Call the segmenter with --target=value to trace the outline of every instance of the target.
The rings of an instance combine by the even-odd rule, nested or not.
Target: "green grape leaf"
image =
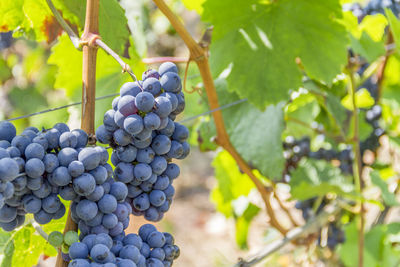
[[[394,247],[391,239],[393,236],[398,234],[400,225],[397,223],[393,223],[386,225],[378,225],[369,230],[365,235],[364,250],[364,267],[370,267],[383,266],[394,267],[398,265],[399,255],[400,251]],[[337,251],[341,259],[346,267],[358,266],[358,257],[353,256],[358,254],[358,230],[356,221],[354,221],[345,227],[346,242],[338,247]]]
[[[386,9],[385,12],[388,19],[389,25],[390,28],[396,45],[397,51],[398,52],[400,52],[400,22],[390,9]]]
[[[284,128],[283,109],[283,103],[268,106],[266,110],[262,112],[251,104],[247,102],[244,102],[230,107],[222,111],[226,128],[233,145],[239,153],[250,166],[259,170],[262,175],[271,179],[280,179],[284,165],[283,150],[281,140],[282,133]],[[226,80],[218,79],[215,82],[221,105],[229,104],[239,100],[238,96],[234,93],[228,92]]]
[[[251,203],[247,203],[247,207],[241,215],[237,214],[235,225],[236,227],[236,241],[240,249],[248,249],[247,240],[248,232],[250,225],[251,222],[255,216],[259,213],[260,209],[260,208],[255,205]]]
[[[216,150],[218,147],[216,143],[214,141],[216,134],[215,124],[214,124],[213,120],[209,123],[200,123],[200,124],[196,130],[197,130],[197,143],[201,151],[205,151]]]
[[[333,166],[328,162],[309,159],[310,160],[302,160],[299,165],[291,174],[290,184],[292,197],[301,200],[308,199],[317,196],[323,196],[329,193],[335,193],[343,197],[354,198],[353,192],[354,188],[349,177],[342,175],[339,168]]]
[[[355,104],[357,108],[367,108],[371,107],[375,104],[375,100],[374,99],[370,94],[368,90],[364,88],[359,89],[355,94]],[[343,106],[349,110],[353,110],[353,98],[351,94],[348,94],[343,98],[341,102]]]
[[[388,185],[380,176],[379,171],[375,171],[377,170],[374,171],[370,173],[371,180],[373,184],[380,188],[381,192],[381,195],[385,205],[390,206],[397,206],[400,204],[396,199],[396,195],[388,190]]]
[[[182,1],[186,8],[190,10],[194,10],[199,14],[201,15],[203,12],[203,5],[206,0],[195,0],[197,1],[189,0],[182,0]]]
[[[341,16],[341,6],[337,0],[320,1],[316,0],[307,0],[293,1],[287,0],[277,1],[268,4],[264,1],[250,0],[237,0],[233,6],[230,0],[207,0],[204,5],[203,19],[210,22],[214,25],[213,40],[211,47],[211,65],[214,74],[219,74],[224,70],[229,73],[228,80],[230,90],[237,92],[240,97],[246,97],[259,108],[263,109],[269,104],[287,100],[289,89],[296,89],[301,86],[302,73],[296,62],[296,58],[300,58],[302,64],[309,77],[331,84],[332,79],[339,73],[347,60],[347,52],[346,47],[348,40],[345,28],[336,19]]]
[[[351,47],[353,48],[354,52],[361,55],[366,58],[367,62],[373,62],[381,56],[382,56],[386,53],[385,47],[383,42],[374,42],[369,35],[365,32],[363,32],[360,39],[356,39],[352,36],[350,37],[351,43]]]
[[[242,196],[247,196],[254,187],[254,185],[250,179],[246,174],[241,173],[238,167],[236,162],[229,153],[225,151],[220,151],[213,161],[213,166],[215,169],[215,176],[218,182],[217,186],[213,189],[211,194],[211,198],[216,205],[218,211],[222,213],[227,217],[231,217],[233,214],[233,209],[232,202]]]

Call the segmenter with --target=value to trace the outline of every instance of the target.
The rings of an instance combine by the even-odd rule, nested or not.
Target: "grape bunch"
[[[318,215],[323,209],[328,202],[324,197],[319,204],[317,196],[303,201],[296,202],[295,207],[302,211],[302,215],[304,220],[308,221],[312,217]],[[345,242],[345,235],[344,231],[335,224],[335,222],[330,222],[328,226],[327,245],[329,249],[334,250],[337,245]],[[322,245],[321,238],[321,234],[319,234],[317,242],[318,245]],[[315,206],[318,204],[318,207]]]
[[[74,242],[69,248],[68,254],[63,254],[67,261],[71,260],[68,267],[89,267],[93,266],[116,267],[167,267],[172,266],[174,260],[179,256],[180,252],[179,247],[174,244],[174,239],[171,234],[159,232],[154,225],[146,224],[140,227],[138,235],[133,233],[125,235],[124,234],[113,237],[104,233],[87,235],[81,242]]]
[[[173,180],[179,176],[180,172],[178,165],[171,163],[172,159],[183,159],[191,152],[187,140],[189,132],[185,126],[173,121],[184,110],[185,102],[181,82],[176,65],[168,61],[160,65],[158,71],[151,69],[142,74],[143,81],[125,83],[120,89],[120,95],[113,100],[112,108],[105,113],[103,123],[96,131],[96,137],[99,142],[110,145],[113,149],[111,161],[115,167],[115,179],[127,185],[128,189],[128,200],[132,206],[133,214],[142,215],[149,221],[158,221],[162,219],[163,215],[170,207],[175,190],[172,184]]]
[[[400,11],[400,1],[398,0],[370,0],[364,7],[362,6],[358,3],[351,4],[347,4],[343,5],[344,12],[345,11],[350,11],[357,17],[359,22],[361,22],[364,17],[368,15],[383,14],[385,14],[385,9],[389,9],[397,16],[399,15]]]
[[[40,224],[48,224],[51,220],[61,218],[65,213],[65,207],[60,200],[58,194],[62,188],[71,182],[71,176],[69,166],[70,162],[78,159],[78,151],[87,145],[88,135],[82,130],[70,131],[67,125],[59,123],[50,129],[40,131],[34,127],[27,127],[20,135],[16,135],[16,129],[12,123],[4,121],[0,123],[0,226],[7,231],[11,231],[22,224],[26,213],[34,213],[34,219]]]

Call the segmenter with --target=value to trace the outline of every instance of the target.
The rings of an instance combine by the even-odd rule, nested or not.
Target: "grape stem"
[[[211,40],[211,34],[205,35],[209,39],[204,43],[197,43],[190,34],[183,24],[179,19],[166,4],[163,0],[153,0],[153,1],[170,22],[173,27],[180,36],[190,51],[190,60],[195,61],[199,69],[207,96],[211,109],[215,109],[219,107],[219,102],[211,72],[208,60],[208,46]],[[213,115],[217,133],[216,143],[227,151],[235,160],[242,171],[246,173],[255,185],[261,196],[265,205],[272,226],[276,228],[279,232],[285,235],[288,231],[277,218],[274,210],[271,204],[271,199],[273,196],[273,188],[266,188],[264,184],[254,175],[252,169],[236,150],[231,143],[225,127],[221,111],[215,111]],[[210,33],[212,31],[206,30]]]
[[[43,237],[47,242],[48,240],[48,235],[38,223],[33,220],[29,220],[31,221],[29,222],[39,235]]]
[[[349,93],[352,98],[352,105],[353,109],[352,114],[354,125],[354,143],[353,147],[355,158],[353,176],[354,174],[354,182],[358,193],[362,194],[363,189],[362,172],[362,158],[360,149],[359,130],[358,109],[356,103],[356,95],[355,97],[356,89],[356,83],[354,77],[353,65],[350,62],[347,69],[350,80]],[[364,229],[365,221],[364,214],[365,210],[362,201],[359,201],[360,210],[359,217],[359,223],[358,254],[358,266],[363,267],[364,243]]]
[[[312,219],[308,221],[305,225],[291,229],[285,236],[284,238],[270,243],[253,256],[246,260],[242,259],[239,259],[239,262],[232,267],[247,267],[252,266],[262,261],[267,257],[279,250],[286,245],[300,238],[308,235],[312,233],[316,232],[323,226],[330,222],[332,217],[333,217],[340,211],[340,207],[336,205],[330,205],[325,208],[319,215]]]
[[[96,45],[97,45],[104,50],[107,54],[111,56],[119,63],[122,68],[123,73],[124,72],[127,72],[132,78],[135,81],[137,81],[137,79],[130,66],[122,60],[120,56],[115,52],[105,43],[100,39],[96,39],[95,41]]]
[[[63,18],[54,5],[51,0],[46,0],[47,4],[57,21],[60,25],[65,31],[69,37],[75,48],[81,51],[82,49],[82,47],[80,43],[80,39],[78,36]]]

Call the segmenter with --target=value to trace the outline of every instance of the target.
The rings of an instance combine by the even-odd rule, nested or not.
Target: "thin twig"
[[[80,39],[78,36],[63,18],[56,8],[55,7],[51,0],[46,0],[47,3],[54,16],[60,25],[65,31],[69,37],[75,48],[79,50],[82,50],[82,48],[80,44]]]
[[[378,70],[377,77],[377,84],[378,88],[377,103],[382,96],[383,86],[382,82],[383,83],[386,67],[390,56],[392,52],[390,51],[392,50],[387,50],[384,57],[383,61]],[[392,43],[393,41],[393,36],[390,30],[389,29],[388,38],[388,43]]]
[[[105,52],[111,56],[119,63],[122,68],[123,72],[127,72],[132,78],[135,81],[137,81],[137,79],[130,66],[122,60],[120,56],[116,53],[106,44],[100,39],[96,39],[95,42],[98,46],[102,48]]]
[[[208,51],[207,47],[203,47],[195,41],[183,24],[167,5],[163,0],[153,0],[162,13],[167,17],[171,24],[187,46],[190,52],[190,58],[195,61],[200,71],[210,107],[213,109],[219,108],[219,103],[213,78],[211,72],[208,60]],[[235,159],[241,170],[246,173],[255,185],[261,196],[265,205],[270,221],[271,225],[283,234],[286,234],[288,230],[284,227],[278,219],[270,202],[272,194],[257,177],[253,174],[252,169],[232,145],[225,127],[221,111],[213,112],[213,116],[217,134],[216,143],[227,151]]]
[[[355,161],[353,174],[354,176],[354,180],[358,193],[362,194],[363,187],[362,176],[362,159],[360,147],[359,133],[359,129],[358,110],[356,103],[356,97],[355,95],[356,91],[356,87],[353,70],[349,66],[348,74],[350,78],[350,84],[349,88],[350,92],[349,92],[352,97],[353,114],[352,115],[354,122],[354,147]],[[359,215],[360,221],[359,229],[358,252],[358,266],[363,267],[364,243],[364,226],[365,222],[364,213],[364,206],[361,200],[359,203],[360,207],[360,211]]]
[[[265,247],[253,256],[246,260],[240,259],[238,263],[233,266],[235,267],[247,267],[252,266],[262,261],[266,258],[286,245],[297,239],[319,230],[323,226],[329,222],[331,217],[336,215],[341,209],[337,206],[327,206],[320,214],[308,222],[304,225],[300,227],[295,228],[291,230],[286,234],[284,238],[271,243]]]

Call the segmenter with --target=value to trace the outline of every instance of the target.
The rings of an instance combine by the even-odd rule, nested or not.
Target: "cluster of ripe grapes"
[[[159,71],[149,70],[143,74],[143,82],[127,83],[122,86],[120,96],[113,100],[113,109],[107,111],[104,117],[104,124],[97,129],[96,136],[101,143],[108,144],[113,148],[111,160],[115,168],[108,164],[109,156],[106,148],[98,146],[88,146],[88,136],[82,129],[71,130],[66,124],[58,123],[53,128],[40,130],[33,127],[26,128],[20,135],[16,135],[16,129],[10,122],[0,122],[0,227],[7,231],[12,231],[24,223],[26,213],[32,213],[39,224],[47,224],[53,219],[60,219],[65,213],[65,208],[60,199],[71,201],[71,217],[78,225],[79,233],[68,233],[64,236],[60,233],[49,235],[49,242],[61,247],[63,257],[71,267],[99,266],[116,267],[169,267],[179,255],[179,249],[174,243],[173,237],[168,233],[160,233],[153,225],[145,225],[140,228],[139,235],[133,234],[126,235],[124,230],[129,226],[129,214],[142,215],[149,221],[159,221],[170,207],[175,190],[171,182],[179,176],[180,169],[171,159],[183,159],[189,154],[190,150],[187,140],[189,133],[186,127],[174,121],[177,115],[183,111],[185,103],[177,67],[172,63],[165,63],[160,66]]]
[[[172,159],[184,159],[191,151],[187,140],[189,132],[185,126],[174,121],[177,115],[183,111],[185,103],[181,82],[176,65],[169,62],[160,65],[159,70],[148,70],[143,75],[143,81],[125,83],[120,90],[120,95],[113,100],[112,108],[105,113],[103,123],[96,131],[96,137],[101,143],[110,145],[113,149],[111,160],[115,168],[115,179],[127,185],[128,189],[127,201],[131,204],[134,215],[143,215],[148,221],[157,221],[161,220],[165,212],[169,210],[175,190],[171,183],[177,178],[180,172],[178,165],[171,163]]]
[[[398,0],[370,0],[364,7],[359,4],[360,3],[348,4],[344,5],[344,10],[346,11],[350,11],[358,18],[359,22],[362,21],[363,18],[368,15],[383,14],[385,13],[384,9],[389,9],[397,16],[400,12],[400,1]]]

